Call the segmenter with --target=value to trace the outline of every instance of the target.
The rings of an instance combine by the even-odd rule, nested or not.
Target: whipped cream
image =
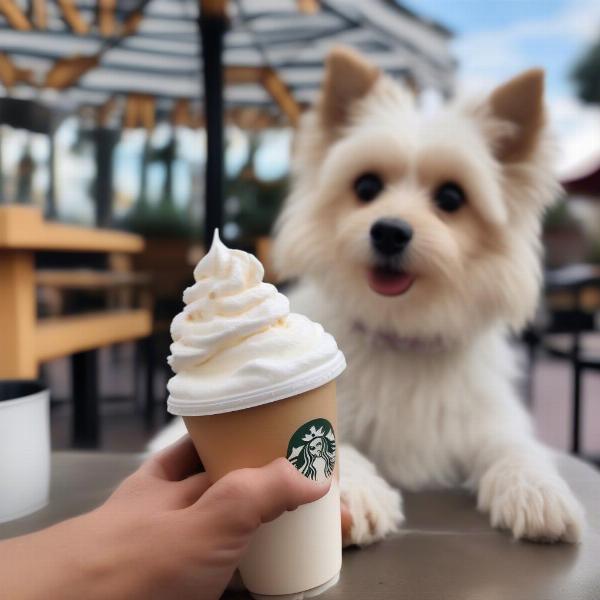
[[[262,265],[252,254],[226,248],[216,232],[210,250],[194,269],[195,284],[183,291],[185,307],[173,320],[171,330],[173,341],[168,362],[175,374],[168,383],[169,396],[168,405],[170,413],[182,415],[204,415],[243,409],[281,399],[319,387],[338,376],[345,367],[345,360],[333,337],[318,324],[299,314],[290,313],[289,302],[273,285],[263,282],[264,270]]]

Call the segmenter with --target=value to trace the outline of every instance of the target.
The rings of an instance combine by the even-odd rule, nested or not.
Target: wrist
[[[120,533],[114,523],[103,514],[102,507],[91,512],[64,522],[34,535],[39,537],[36,541],[36,557],[46,557],[40,578],[36,573],[39,593],[30,597],[34,598],[59,597],[63,600],[104,600],[108,598],[112,600],[134,600],[141,597],[138,592],[139,584],[135,577],[143,578],[143,571],[134,561],[134,553],[129,554],[130,540],[125,543],[119,537]],[[127,537],[124,531],[123,540]]]
[[[79,600],[84,597],[88,600],[135,600],[149,597],[160,576],[160,570],[148,563],[149,549],[142,546],[146,537],[136,530],[134,514],[128,519],[120,519],[114,514],[106,511],[101,507],[81,517],[73,533],[73,538],[77,537],[79,543],[73,546],[66,555],[70,567],[79,574],[77,585],[78,589],[84,586],[83,594],[73,595]],[[141,562],[143,557],[147,558],[145,562]]]
[[[55,597],[67,600],[84,598],[92,600],[101,597],[94,582],[88,579],[90,564],[99,564],[97,552],[82,533],[82,527],[89,517],[85,515],[59,524],[44,530],[9,540],[0,544],[0,578],[3,592],[7,597],[25,600],[36,600]]]

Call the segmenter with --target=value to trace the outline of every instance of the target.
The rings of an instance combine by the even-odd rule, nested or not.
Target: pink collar
[[[353,325],[353,331],[361,334],[368,338],[373,345],[401,352],[440,352],[448,349],[448,344],[440,337],[429,338],[409,337],[401,336],[391,331],[387,331],[378,329],[371,330],[363,323],[359,321],[355,321]]]

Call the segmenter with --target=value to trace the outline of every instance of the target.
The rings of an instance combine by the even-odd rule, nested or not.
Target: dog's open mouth
[[[388,267],[373,267],[368,270],[368,282],[372,290],[379,294],[389,296],[397,296],[406,293],[413,284],[415,277],[402,270],[393,269]]]

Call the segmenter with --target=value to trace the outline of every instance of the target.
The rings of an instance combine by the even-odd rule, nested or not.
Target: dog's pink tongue
[[[400,295],[408,291],[414,281],[414,277],[404,272],[398,272],[377,268],[373,268],[368,271],[368,279],[371,289],[379,294],[389,296],[395,296]]]

